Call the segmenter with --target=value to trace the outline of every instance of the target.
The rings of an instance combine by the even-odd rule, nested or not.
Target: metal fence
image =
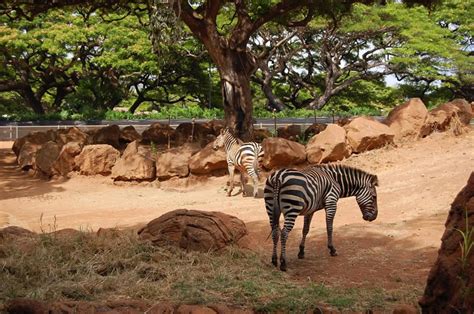
[[[158,122],[168,124],[175,129],[180,124],[186,122],[192,122],[191,118],[179,120],[167,120],[145,121],[107,121],[107,123],[88,124],[66,123],[62,122],[57,124],[34,125],[30,123],[26,124],[16,123],[13,124],[0,126],[0,141],[13,141],[26,135],[32,132],[45,131],[59,129],[66,129],[74,126],[84,131],[102,128],[108,125],[115,124],[122,128],[131,125],[136,129],[138,133],[141,133],[153,123]],[[275,133],[275,128],[286,126],[292,124],[296,124],[301,126],[302,130],[304,130],[315,122],[315,118],[299,118],[273,119],[258,119],[254,125],[255,128],[266,128]],[[316,121],[320,123],[326,123],[333,122],[334,118],[318,118]],[[208,121],[204,119],[196,119],[195,122],[200,123]]]

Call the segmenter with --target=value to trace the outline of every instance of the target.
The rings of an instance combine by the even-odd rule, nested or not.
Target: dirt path
[[[406,292],[398,296],[402,302],[411,293],[419,294],[426,281],[427,274],[436,255],[450,203],[465,184],[474,167],[474,131],[459,137],[453,137],[446,134],[435,134],[425,139],[396,148],[386,148],[351,157],[343,163],[362,168],[379,176],[379,215],[376,221],[369,223],[363,221],[354,199],[345,199],[340,201],[335,221],[334,243],[339,252],[339,257],[330,257],[326,248],[324,216],[322,212],[316,213],[307,243],[306,259],[299,261],[296,257],[303,219],[299,219],[289,239],[289,276],[306,281],[324,282],[332,285],[370,287]],[[162,183],[160,188],[149,184],[126,185],[120,186],[114,185],[109,178],[74,176],[68,180],[42,181],[16,169],[14,154],[7,147],[12,144],[3,143],[4,148],[0,149],[0,226],[17,225],[33,230],[56,228],[97,229],[101,227],[122,227],[143,224],[170,210],[181,208],[220,211],[236,216],[245,221],[252,237],[258,245],[255,249],[264,253],[269,259],[271,243],[265,240],[269,232],[268,221],[262,200],[238,195],[230,198],[225,196],[224,188],[226,177],[220,177],[207,179],[175,180]]]

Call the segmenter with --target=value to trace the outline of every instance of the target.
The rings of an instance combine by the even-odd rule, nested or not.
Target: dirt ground
[[[436,257],[450,204],[466,182],[474,167],[474,129],[458,138],[448,134],[434,134],[427,138],[394,147],[385,148],[353,156],[342,163],[355,166],[378,175],[380,183],[378,190],[379,214],[376,221],[369,223],[364,221],[354,199],[340,200],[335,220],[334,240],[339,256],[330,258],[326,245],[324,212],[316,212],[306,246],[306,259],[300,260],[296,257],[303,219],[298,220],[295,228],[290,235],[288,258],[288,276],[299,280],[323,283],[333,286],[377,288],[394,291],[406,291],[399,296],[402,303],[409,293],[419,296],[424,287],[429,270]],[[0,146],[0,226],[16,225],[36,231],[67,228],[95,230],[101,227],[125,227],[142,225],[168,211],[181,208],[224,212],[238,217],[246,223],[256,249],[270,259],[271,239],[266,240],[270,230],[262,198],[243,197],[239,195],[226,198],[224,189],[227,176],[164,181],[158,187],[156,183],[126,184],[116,185],[107,177],[88,177],[75,175],[66,180],[43,181],[21,171],[16,167],[14,154],[10,150],[12,142],[2,142]]]

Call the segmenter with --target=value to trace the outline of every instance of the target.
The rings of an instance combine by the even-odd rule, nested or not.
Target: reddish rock
[[[35,233],[27,229],[21,227],[15,226],[7,226],[9,227],[1,228],[0,231],[0,239],[10,238],[25,237],[37,235]]]
[[[263,166],[267,169],[272,169],[280,167],[287,167],[291,165],[296,165],[302,163],[306,161],[306,156],[305,147],[297,142],[291,141],[281,138],[267,138],[262,142],[262,146],[264,153],[263,162]]]
[[[341,127],[335,124],[328,124],[325,130],[314,136],[310,139],[306,146],[307,161],[313,164],[318,163],[323,163],[341,160],[351,155],[351,146],[347,143],[346,132],[343,127]]]
[[[187,142],[192,143],[199,143],[203,145],[206,145],[210,142],[215,138],[214,134],[214,130],[208,124],[198,123],[181,123],[176,129],[174,133],[175,145],[181,145]]]
[[[21,148],[17,158],[17,162],[19,166],[22,170],[36,169],[36,157],[37,151],[41,148],[41,144],[34,144],[28,141],[22,144]]]
[[[120,143],[130,143],[134,141],[141,141],[141,136],[132,125],[125,127],[120,130],[120,134],[119,139]]]
[[[87,144],[89,139],[88,138],[88,134],[82,131],[76,127],[70,127],[72,128],[64,129],[60,129],[57,131],[56,142],[62,146],[70,142],[76,142],[83,146]]]
[[[352,151],[358,153],[382,147],[393,143],[394,133],[388,126],[373,119],[368,117],[359,117],[354,119],[348,124],[344,126],[347,133],[347,139],[352,148]]]
[[[473,313],[474,309],[474,252],[471,250],[470,254],[465,257],[465,265],[462,264],[462,256],[461,247],[464,243],[460,230],[466,234],[466,211],[468,220],[467,225],[473,235],[474,221],[474,172],[472,172],[466,186],[460,192],[456,197],[451,206],[445,225],[445,231],[441,240],[441,246],[438,252],[438,257],[428,276],[427,283],[424,294],[419,303],[422,308],[423,313]],[[471,241],[474,240],[471,236]]]
[[[305,130],[304,135],[306,139],[308,139],[320,133],[326,129],[327,125],[328,124],[322,123],[314,123],[311,125]]]
[[[218,312],[208,307],[201,305],[179,305],[175,312],[177,314],[217,314]]]
[[[419,137],[428,115],[428,111],[420,98],[412,98],[405,103],[394,108],[387,117],[384,122],[386,124],[391,128],[395,135],[394,140],[396,141],[411,140]]]
[[[187,143],[180,147],[171,149],[157,154],[156,165],[156,174],[157,178],[161,180],[165,180],[174,177],[185,177],[189,175],[189,162],[191,157],[195,154],[201,150],[200,145],[196,144]]]
[[[30,144],[39,146],[49,141],[54,141],[55,137],[54,132],[32,132],[25,136],[18,139],[14,141],[12,148],[17,157],[19,156],[21,149],[25,143],[29,142]]]
[[[257,128],[259,129],[254,129],[254,141],[260,143],[265,139],[268,138],[272,137],[272,136],[271,132],[267,129],[261,128]]]
[[[167,213],[151,221],[137,232],[142,240],[148,240],[157,245],[173,245],[188,250],[207,252],[211,250],[218,250],[230,244],[237,244],[239,240],[247,234],[247,230],[245,224],[239,219],[233,216],[218,212],[210,212],[194,210],[179,209]]]
[[[460,126],[455,125],[459,123],[462,125],[469,125],[471,120],[474,116],[472,109],[468,102],[462,99],[456,99],[451,102],[446,103],[439,106],[430,111],[423,127],[420,133],[420,137],[424,137],[436,131],[443,132]]]
[[[42,173],[47,176],[52,176],[54,172],[53,166],[59,156],[60,151],[60,147],[56,142],[49,141],[41,146],[41,148],[37,151],[36,156],[36,169]]]
[[[75,142],[69,142],[64,145],[59,153],[58,157],[55,161],[52,166],[54,174],[65,176],[69,173],[76,169],[75,157],[81,153],[82,147],[81,143]]]
[[[200,151],[192,156],[189,160],[189,168],[191,173],[196,174],[207,174],[217,170],[227,169],[226,153],[223,148],[218,150],[213,150],[213,143],[209,143]]]
[[[222,130],[225,126],[225,121],[223,120],[218,119],[214,119],[204,123],[213,131],[213,135],[217,136],[220,134],[221,128]]]
[[[98,130],[93,134],[92,141],[93,144],[107,144],[114,147],[118,149],[120,147],[119,143],[120,135],[120,129],[118,125],[109,125]]]
[[[98,145],[86,145],[83,149],[81,153],[75,157],[75,162],[79,169],[81,174],[88,175],[93,175],[98,174],[107,175],[111,173],[111,170],[116,161],[120,156],[120,152],[110,145],[104,144],[100,144]]]
[[[149,144],[153,142],[156,145],[167,144],[169,140],[170,142],[173,141],[174,135],[175,130],[167,124],[153,123],[151,126],[142,132],[142,142],[145,144]]]
[[[298,141],[298,140],[302,133],[301,126],[299,125],[287,125],[289,126],[279,127],[277,130],[277,136],[285,139],[294,141]]]
[[[142,146],[136,141],[129,143],[122,155],[114,164],[111,171],[111,176],[113,180],[130,181],[134,180],[137,181],[141,181],[146,180],[150,181],[154,179],[156,175],[155,159],[150,150]]]

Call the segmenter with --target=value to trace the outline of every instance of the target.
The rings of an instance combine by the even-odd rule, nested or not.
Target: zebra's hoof
[[[278,267],[278,263],[276,258],[272,258],[272,264],[276,267]]]
[[[338,255],[335,250],[333,251],[331,251],[330,254],[332,256],[337,256]]]
[[[299,260],[300,259],[304,259],[305,255],[304,252],[299,252],[298,255]]]
[[[287,271],[287,267],[285,263],[281,263],[280,268],[281,271]]]

